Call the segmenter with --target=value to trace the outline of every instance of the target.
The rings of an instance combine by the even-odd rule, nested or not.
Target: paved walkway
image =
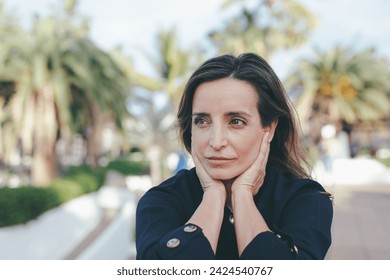
[[[93,230],[69,253],[63,258],[66,260],[72,260],[76,259],[90,246],[109,225],[117,215],[119,211],[115,210],[104,210],[100,221],[97,225],[94,230]]]
[[[333,234],[333,243],[327,255],[327,259],[340,260],[378,260],[383,259],[390,260],[390,184],[384,185],[348,186],[336,186],[331,190],[334,194],[334,216],[332,232]]]

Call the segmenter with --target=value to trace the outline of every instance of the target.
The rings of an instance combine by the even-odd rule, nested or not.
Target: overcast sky
[[[179,33],[181,44],[185,46],[204,42],[208,31],[213,30],[223,21],[223,16],[218,11],[222,0],[79,0],[81,13],[89,17],[91,24],[91,35],[93,40],[104,49],[109,49],[121,44],[127,53],[134,57],[139,53],[139,49],[153,51],[156,31],[161,27],[169,27],[176,26]],[[302,49],[279,54],[270,63],[281,77],[286,75],[291,69],[295,60],[302,57],[308,57],[312,52],[314,48],[327,49],[337,44],[353,47],[358,50],[368,47],[375,47],[380,55],[390,57],[390,18],[386,12],[390,13],[390,0],[301,0],[303,4],[318,16],[318,24],[309,41]],[[16,15],[24,25],[28,24],[34,14],[45,14],[56,6],[61,0],[3,0],[6,10]]]

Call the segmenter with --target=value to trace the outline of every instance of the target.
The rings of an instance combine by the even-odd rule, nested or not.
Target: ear
[[[270,133],[269,136],[269,142],[271,142],[274,136],[278,123],[278,118],[277,118],[267,127],[265,127],[264,131]]]

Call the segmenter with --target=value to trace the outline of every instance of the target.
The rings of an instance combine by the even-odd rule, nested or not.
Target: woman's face
[[[231,78],[224,78],[219,80],[204,83],[198,86],[195,92],[192,107],[192,153],[196,153],[205,169],[213,179],[228,180],[236,177],[248,169],[254,161],[258,153],[262,138],[266,129],[261,124],[260,116],[257,108],[258,96],[255,90],[249,83]]]

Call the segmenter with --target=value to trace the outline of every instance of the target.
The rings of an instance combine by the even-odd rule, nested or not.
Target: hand
[[[218,190],[223,193],[222,194],[226,196],[226,190],[224,185],[222,181],[213,179],[208,173],[201,162],[197,153],[195,149],[192,146],[191,153],[196,168],[196,172],[202,186],[204,192],[208,191],[209,190]]]
[[[269,132],[265,132],[260,147],[257,157],[251,166],[243,173],[236,178],[233,183],[232,188],[232,195],[238,190],[245,190],[250,192],[253,196],[257,194],[264,181],[266,173],[266,166],[268,159],[270,148]]]

